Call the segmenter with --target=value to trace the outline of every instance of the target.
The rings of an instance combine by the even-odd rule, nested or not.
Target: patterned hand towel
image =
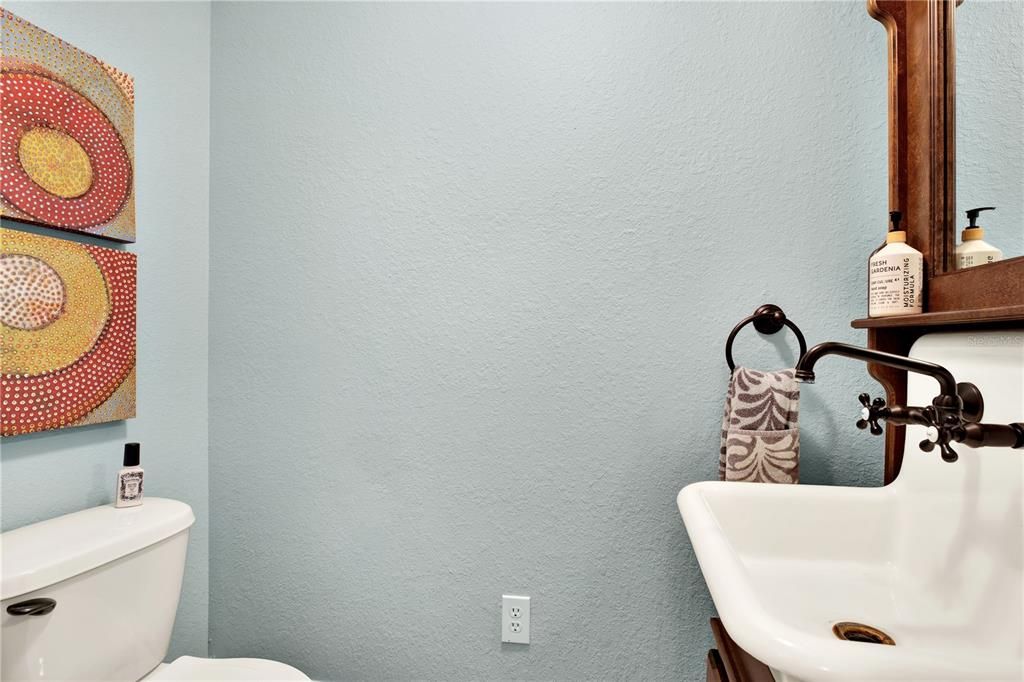
[[[730,380],[723,418],[719,468],[720,480],[779,483],[797,483],[799,475],[799,384],[795,380],[793,370],[766,372],[737,366]]]

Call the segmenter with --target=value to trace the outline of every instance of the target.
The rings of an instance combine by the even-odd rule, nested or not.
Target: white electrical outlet
[[[502,595],[501,641],[509,643],[529,644],[530,638],[530,596]]]

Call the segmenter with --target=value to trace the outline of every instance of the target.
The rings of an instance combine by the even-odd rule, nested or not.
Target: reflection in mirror
[[[1019,0],[965,0],[956,11],[956,124],[957,268],[971,267],[1002,259],[1024,255],[1024,4]]]

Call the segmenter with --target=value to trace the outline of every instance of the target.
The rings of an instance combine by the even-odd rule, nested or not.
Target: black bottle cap
[[[890,225],[889,232],[901,230],[899,226],[902,216],[901,211],[890,211],[889,215],[890,217]]]
[[[972,209],[966,211],[966,214],[969,221],[969,228],[977,228],[976,222],[980,214],[980,212],[985,211],[995,210],[995,207],[980,207]]]
[[[138,466],[140,465],[140,445],[137,441],[132,443],[126,443],[124,447],[124,455],[123,466],[127,467]]]

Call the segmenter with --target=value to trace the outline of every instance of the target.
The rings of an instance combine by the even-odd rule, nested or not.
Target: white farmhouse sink
[[[748,652],[771,667],[779,682],[918,680],[922,681],[969,680],[973,682],[1024,679],[1024,451],[955,447],[961,458],[953,464],[941,461],[938,450],[925,454],[916,445],[925,436],[921,427],[908,427],[906,455],[899,479],[884,489],[712,482],[695,483],[680,491],[677,502],[719,615],[731,637]],[[919,340],[911,354],[947,366],[958,380],[976,383],[986,398],[985,422],[1003,423],[1024,420],[1024,332],[929,335]],[[895,645],[842,641],[831,632],[834,623],[850,620],[878,628],[895,640]],[[933,379],[912,377],[908,390],[910,404],[927,405],[938,389]],[[818,370],[818,382],[829,381],[827,364]],[[825,363],[851,362],[837,357]]]

